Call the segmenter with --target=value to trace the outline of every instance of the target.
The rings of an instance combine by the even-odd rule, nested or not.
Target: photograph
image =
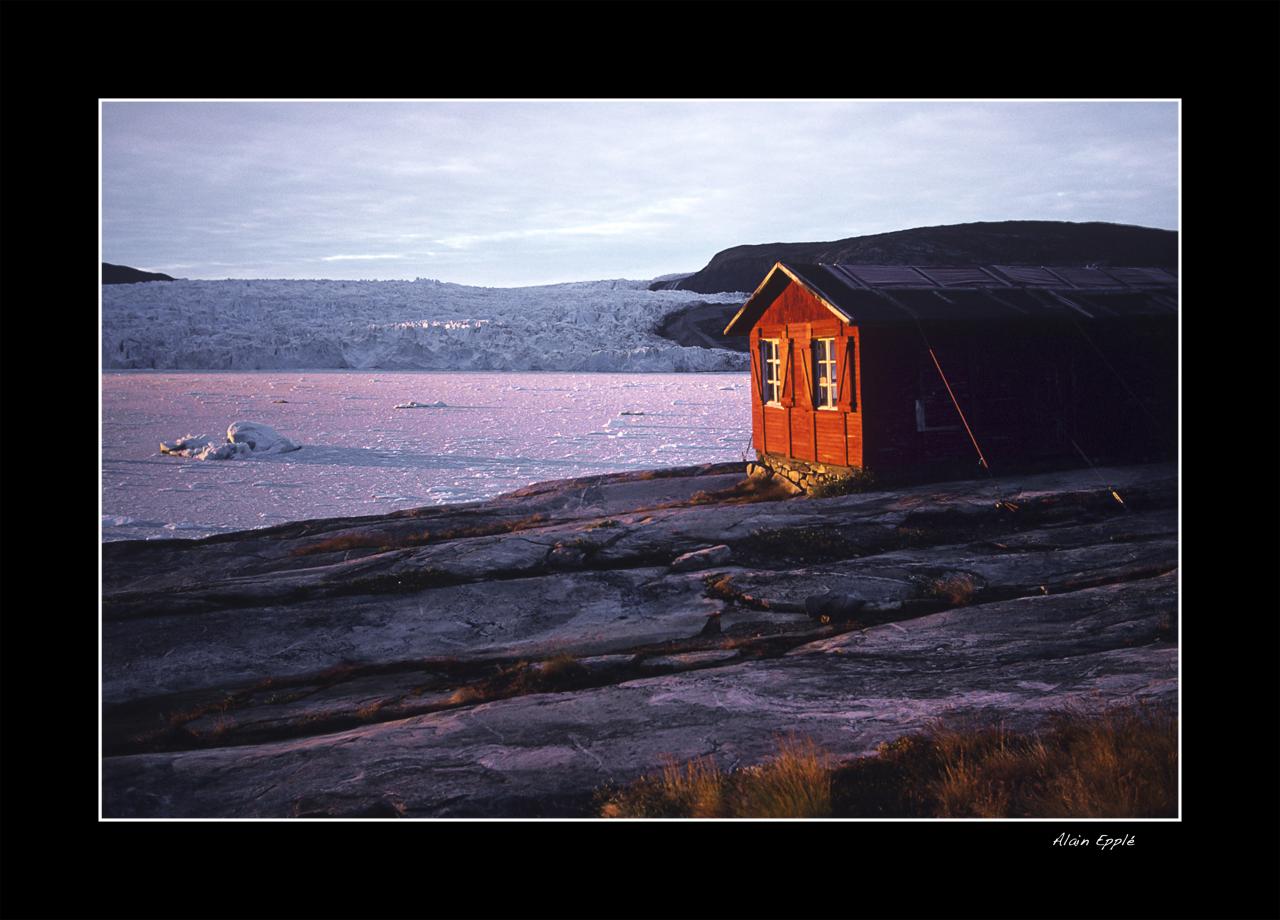
[[[590,822],[1054,822],[1045,851],[1133,849],[1136,827],[1180,820],[1181,102],[1176,98],[587,98],[99,98],[100,405],[99,822],[256,820]]]

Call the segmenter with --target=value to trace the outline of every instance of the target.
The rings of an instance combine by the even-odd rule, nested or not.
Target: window
[[[921,359],[918,374],[917,397],[915,405],[916,432],[951,431],[960,431],[960,421],[956,408],[932,358],[925,352]],[[967,380],[962,368],[958,368],[949,376],[957,398],[962,402],[967,402],[968,390]]]
[[[813,341],[815,380],[814,405],[818,408],[826,408],[833,409],[837,407],[839,387],[836,359],[835,338],[820,338]]]
[[[761,341],[761,364],[764,389],[762,396],[765,402],[769,404],[780,404],[781,398],[781,364],[779,356],[779,340],[765,339]]]

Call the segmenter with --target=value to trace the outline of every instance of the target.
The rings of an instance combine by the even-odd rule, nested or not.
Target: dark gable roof
[[[777,263],[726,328],[723,334],[746,334],[792,279],[806,287],[843,321],[860,325],[882,325],[928,321],[997,321],[1062,318],[1098,320],[1142,316],[1177,316],[1178,278],[1164,269],[1133,267],[1101,268],[1026,266],[935,266]]]

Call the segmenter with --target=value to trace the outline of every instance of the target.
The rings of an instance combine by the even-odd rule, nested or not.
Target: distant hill
[[[166,274],[147,272],[126,266],[116,265],[103,262],[102,267],[102,284],[122,284],[153,281],[171,281],[178,280]]]
[[[776,243],[738,246],[718,252],[702,270],[679,280],[653,282],[650,290],[673,289],[705,293],[753,291],[776,261],[938,265],[955,264],[1021,264],[1154,266],[1175,269],[1177,264],[1178,235],[1173,231],[1102,222],[1080,223],[1049,221],[1006,221],[973,223],[920,228],[844,239],[832,242]]]

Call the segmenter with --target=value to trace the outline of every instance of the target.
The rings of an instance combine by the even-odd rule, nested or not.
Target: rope
[[[948,380],[940,365],[932,347],[929,347],[926,339],[926,346],[951,399],[972,442],[978,455],[981,464],[990,474],[990,468],[959,404],[955,397]]]
[[[903,311],[912,319],[948,392],[950,398],[978,455],[980,464],[986,473],[996,499],[995,504],[997,509],[1019,510],[1017,505],[1004,499],[996,482],[989,465],[971,429],[946,376],[942,369],[918,315],[911,309],[883,290],[876,289],[875,293]]]
[[[1127,511],[1132,511],[1109,481],[1103,478],[1101,474],[1097,468],[1072,437],[1068,436],[1068,439],[1076,450],[1089,466],[1103,486],[1107,489],[1110,495]]]

